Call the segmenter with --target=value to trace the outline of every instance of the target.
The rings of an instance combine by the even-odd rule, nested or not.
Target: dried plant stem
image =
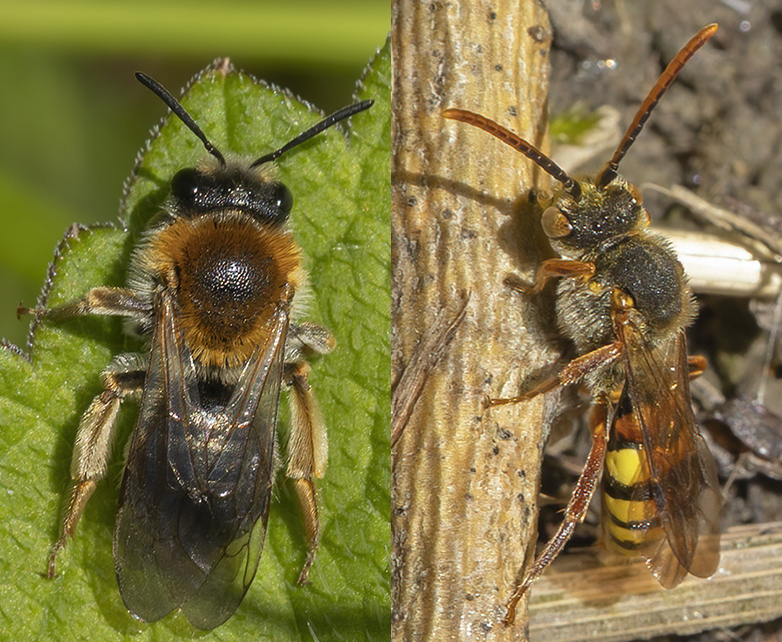
[[[516,640],[524,638],[524,609],[515,628],[500,623],[520,566],[527,555],[525,545],[533,533],[540,453],[542,400],[486,411],[484,397],[515,394],[524,378],[553,359],[544,340],[529,333],[535,325],[534,305],[502,283],[506,274],[529,276],[535,268],[541,243],[538,223],[523,206],[532,183],[533,165],[481,131],[441,118],[443,109],[455,107],[479,111],[540,146],[546,143],[544,112],[550,32],[546,16],[537,2],[420,2],[401,0],[395,3],[392,37],[394,84],[392,261],[394,272],[392,323],[395,331],[392,357],[396,380],[415,357],[423,338],[445,309],[455,309],[469,296],[465,317],[436,366],[430,372],[395,448],[394,459],[393,586],[394,640]],[[406,407],[405,400],[395,399],[395,407]]]

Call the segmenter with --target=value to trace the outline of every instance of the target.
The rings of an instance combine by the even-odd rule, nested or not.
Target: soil
[[[566,0],[549,4],[554,37],[552,55],[551,114],[559,113],[578,103],[594,109],[607,104],[619,110],[625,127],[667,63],[699,28],[716,21],[721,27],[711,41],[690,61],[655,110],[649,122],[622,165],[622,173],[634,182],[678,183],[695,189],[703,198],[720,201],[729,196],[767,212],[782,211],[782,129],[779,125],[782,99],[782,2],[759,2],[699,0],[665,0],[607,3]]]

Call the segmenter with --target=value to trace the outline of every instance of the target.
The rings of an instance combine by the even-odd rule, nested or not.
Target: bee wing
[[[664,587],[671,588],[681,582],[688,573],[707,578],[715,572],[719,564],[719,525],[722,503],[714,460],[696,427],[690,401],[688,360],[685,334],[682,330],[670,339],[650,348],[636,329],[625,326],[622,332],[626,347],[626,383],[637,419],[642,431],[650,479],[650,491],[665,534],[656,549],[643,553],[652,572]]]
[[[227,526],[233,526],[219,557],[196,594],[180,607],[189,622],[198,628],[211,629],[226,621],[237,609],[254,578],[264,543],[274,472],[275,433],[288,325],[288,311],[278,309],[270,322],[270,334],[265,344],[258,347],[240,377],[225,411],[228,422],[224,445],[216,450],[219,454],[210,469],[209,484],[216,498],[212,505],[220,507],[212,517],[218,538]],[[211,450],[211,445],[205,446],[205,450]]]
[[[239,605],[256,571],[265,535],[273,473],[275,433],[288,315],[280,308],[269,323],[269,336],[247,363],[227,403],[203,405],[193,359],[179,332],[170,295],[163,294],[160,301],[139,417],[131,440],[121,491],[114,540],[115,566],[122,596],[128,610],[145,621],[157,621],[179,606],[193,626],[210,630],[228,619]]]

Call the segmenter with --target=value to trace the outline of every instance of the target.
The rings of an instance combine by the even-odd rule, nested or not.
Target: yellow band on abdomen
[[[646,472],[645,455],[643,449],[626,447],[616,450],[610,450],[606,455],[606,472],[610,477],[624,486],[631,487],[648,480],[648,473]]]

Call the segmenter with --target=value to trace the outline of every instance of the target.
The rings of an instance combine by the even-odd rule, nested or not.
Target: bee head
[[[204,166],[180,170],[171,181],[172,210],[179,216],[193,216],[220,209],[232,209],[245,212],[265,224],[280,225],[286,221],[292,208],[293,198],[287,187],[278,181],[269,178],[268,173],[263,171],[263,166],[275,160],[288,151],[342,120],[370,107],[374,101],[366,100],[340,109],[303,132],[277,150],[262,156],[250,164],[227,161],[225,157],[209,140],[194,120],[174,97],[159,83],[145,74],[138,72],[136,76],[138,80],[156,94],[171,110],[202,142],[214,161]]]
[[[539,149],[513,132],[480,114],[460,109],[448,109],[443,112],[444,117],[476,126],[520,152],[561,184],[560,195],[542,215],[542,225],[555,250],[570,258],[579,258],[590,247],[596,247],[608,238],[624,235],[648,226],[649,216],[642,206],[638,190],[618,176],[619,164],[635,141],[661,97],[670,86],[686,63],[717,31],[717,24],[712,24],[703,28],[689,41],[669,64],[641,105],[610,160],[598,174],[595,180],[576,180]]]
[[[578,258],[591,248],[599,248],[605,241],[643,230],[649,225],[649,216],[642,204],[642,198],[637,188],[618,176],[605,187],[600,187],[590,180],[577,181],[579,196],[578,200],[563,189],[550,206],[544,210],[541,219],[543,230],[550,240],[552,247],[563,256]]]
[[[171,182],[171,208],[178,216],[187,217],[224,209],[237,210],[248,214],[262,224],[281,225],[288,219],[293,203],[293,197],[289,189],[281,182],[264,177],[260,172],[253,171],[240,164],[227,163],[216,167],[205,167],[185,168],[176,173]]]

